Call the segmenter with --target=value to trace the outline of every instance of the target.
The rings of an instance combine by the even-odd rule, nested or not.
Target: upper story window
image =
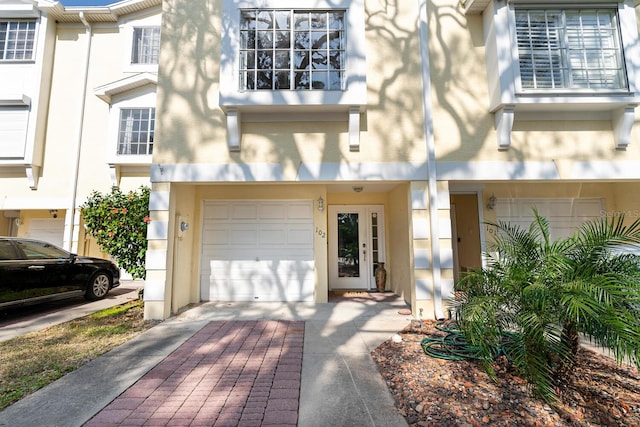
[[[133,38],[131,64],[158,64],[158,60],[160,45],[160,27],[135,27],[133,33]]]
[[[153,147],[155,120],[155,108],[124,108],[120,110],[120,115],[118,137],[118,146],[117,151],[119,155],[147,155],[152,154]]]
[[[482,14],[489,97],[489,110],[494,116],[498,149],[509,149],[514,122],[520,121],[536,121],[540,123],[555,120],[595,120],[610,121],[615,149],[624,149],[630,143],[636,108],[640,103],[640,68],[637,59],[640,55],[638,27],[634,2],[627,0],[566,0],[554,2],[541,0],[464,0],[466,14]]]
[[[35,20],[0,20],[0,60],[32,60],[34,53],[36,22]]]
[[[282,89],[305,90],[344,90],[345,62],[345,22],[344,11],[294,10],[243,10],[241,14],[240,31],[240,72],[241,90],[275,90]]]
[[[521,84],[522,90],[612,90],[627,89],[617,12],[615,9],[585,9],[547,10],[539,9],[515,8],[516,32]]]

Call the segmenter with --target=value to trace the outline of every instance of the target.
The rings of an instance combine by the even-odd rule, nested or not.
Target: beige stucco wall
[[[375,1],[366,1],[366,52],[368,96],[366,110],[361,119],[361,146],[358,152],[349,151],[347,113],[342,121],[297,122],[295,112],[284,115],[290,122],[242,122],[242,147],[240,153],[230,153],[227,145],[226,118],[218,104],[219,63],[222,28],[219,15],[222,1],[200,2],[179,0],[164,3],[164,24],[168,29],[163,33],[158,94],[158,108],[163,112],[158,120],[156,138],[162,147],[154,153],[154,163],[279,163],[284,167],[284,180],[294,180],[300,163],[337,162],[424,162],[425,154],[422,121],[422,103],[420,87],[420,73],[419,40],[416,27],[417,4],[403,1],[393,6]],[[179,31],[196,26],[198,31]]]
[[[565,170],[575,161],[606,161],[637,160],[640,156],[640,126],[634,126],[629,147],[624,151],[615,149],[611,120],[577,120],[531,121],[518,120],[518,113],[513,127],[511,147],[503,152],[498,150],[493,114],[489,113],[489,94],[483,35],[482,15],[465,15],[463,6],[456,0],[437,0],[428,4],[429,43],[433,97],[433,119],[438,161],[503,161],[507,162],[566,161]],[[640,111],[636,110],[636,123],[640,118]]]

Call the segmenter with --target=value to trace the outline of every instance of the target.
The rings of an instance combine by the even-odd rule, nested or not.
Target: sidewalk
[[[115,419],[107,420],[104,408],[124,410],[147,401],[154,402],[155,408],[145,408],[153,413],[171,403],[175,415],[181,407],[184,415],[196,395],[196,389],[222,370],[234,369],[232,361],[245,357],[242,341],[225,343],[225,349],[231,351],[224,357],[211,357],[221,350],[216,344],[229,334],[215,335],[222,326],[230,331],[258,325],[272,325],[272,320],[293,330],[304,331],[297,425],[301,427],[330,426],[407,426],[406,422],[397,412],[392,398],[370,355],[372,350],[410,322],[410,317],[397,313],[407,305],[398,297],[392,296],[381,301],[363,300],[324,304],[300,303],[207,303],[191,309],[154,327],[145,333],[0,412],[0,426],[25,426],[42,425],[68,427],[85,425],[118,425]],[[182,389],[178,395],[164,392],[165,399],[147,400],[176,370],[184,368],[183,376],[191,376],[189,390]],[[240,425],[269,425],[276,411],[291,411],[291,401],[275,392],[266,403],[263,419],[259,423],[246,417]],[[238,402],[245,400],[244,408],[258,400],[259,394],[246,395],[247,387],[236,388],[237,380],[229,391]],[[294,347],[285,348],[280,340],[271,339],[267,352],[285,354]],[[140,417],[137,425],[195,425],[174,417],[164,424],[149,421],[145,424]],[[200,419],[203,425],[236,425],[223,422],[215,423],[211,414],[208,419],[203,413]],[[212,398],[208,405],[214,405],[214,389],[200,388],[198,392]],[[154,378],[157,382],[145,391],[149,396],[136,395],[149,380]],[[275,375],[286,362],[279,359],[275,365]],[[198,355],[199,363],[189,364],[190,355]],[[291,381],[296,372],[284,376],[281,381]],[[275,376],[270,379],[270,393],[274,391]],[[157,366],[174,366],[170,369],[152,370]],[[170,363],[181,361],[182,365],[162,365],[163,361]],[[257,362],[259,358],[255,355],[246,360]],[[208,410],[214,406],[199,406]],[[120,394],[124,400],[117,403]],[[288,420],[281,418],[280,424]]]

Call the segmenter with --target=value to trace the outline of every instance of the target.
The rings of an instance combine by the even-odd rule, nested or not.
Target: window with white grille
[[[119,155],[147,155],[152,154],[155,122],[155,108],[128,108],[120,110],[120,116],[118,138],[118,149],[117,151]]]
[[[0,20],[0,60],[33,60],[35,41],[36,20]]]
[[[134,28],[131,64],[158,64],[159,51],[160,47],[160,27],[140,27]]]
[[[521,85],[523,90],[620,90],[627,89],[627,84],[617,11],[613,8],[603,9],[536,9],[515,8],[516,29]]]
[[[344,90],[345,72],[345,11],[293,10],[242,10],[240,26],[240,88],[244,90]]]

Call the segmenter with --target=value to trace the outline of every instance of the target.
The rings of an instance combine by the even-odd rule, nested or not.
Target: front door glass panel
[[[360,277],[360,265],[359,261],[360,255],[359,228],[359,213],[337,213],[338,231],[337,241],[338,245],[338,261],[338,277]]]

